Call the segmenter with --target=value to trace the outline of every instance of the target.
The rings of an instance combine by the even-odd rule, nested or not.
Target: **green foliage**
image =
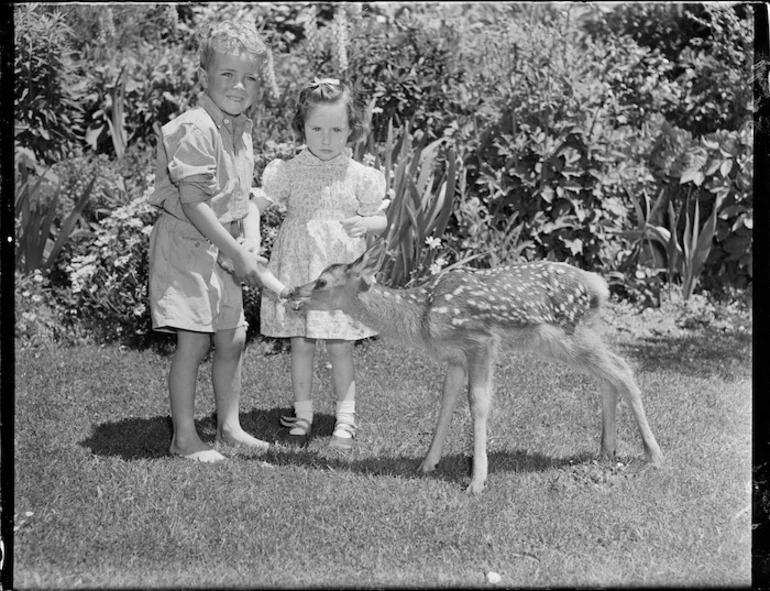
[[[46,169],[39,174],[33,174],[39,170],[33,154],[24,148],[17,148],[15,160],[15,192],[16,196],[15,209],[16,267],[28,273],[40,268],[50,267],[68,240],[87,236],[91,233],[79,227],[81,219],[81,213],[91,196],[96,176],[91,177],[77,196],[73,207],[62,221],[57,220],[57,211],[60,198],[60,191],[56,177],[50,174],[50,169]]]
[[[736,131],[723,130],[694,139],[688,132],[666,125],[654,147],[654,169],[666,187],[662,203],[655,209],[677,211],[677,215],[670,214],[667,230],[684,254],[684,245],[693,238],[693,229],[703,222],[703,216],[695,215],[694,208],[710,210],[709,216],[716,214],[713,236],[717,241],[712,256],[704,262],[713,277],[727,275],[731,283],[745,283],[751,276],[753,213],[753,125],[749,122]],[[670,270],[680,272],[678,260],[669,257]],[[671,254],[678,252],[675,247]]]
[[[620,118],[622,105],[614,105],[605,70],[614,67],[610,52],[587,43],[586,37],[569,24],[567,16],[554,15],[555,25],[547,26],[534,17],[539,9],[532,6],[530,18],[487,25],[488,36],[481,47],[474,47],[478,67],[481,92],[494,85],[491,72],[498,71],[497,79],[508,81],[493,100],[488,100],[471,125],[455,130],[459,139],[467,147],[464,163],[468,170],[468,189],[487,211],[479,216],[488,228],[503,237],[515,229],[522,248],[511,245],[512,254],[520,252],[528,259],[545,258],[568,261],[583,267],[600,268],[612,257],[611,238],[627,222],[621,187],[626,179],[638,177],[637,172],[626,165],[626,157],[636,149],[638,132]],[[471,245],[475,235],[472,229],[479,221],[460,218],[456,232]]]
[[[426,23],[416,19],[396,20],[392,27],[361,27],[350,40],[348,74],[366,98],[376,102],[376,112],[372,122],[372,132],[377,143],[386,141],[389,127],[419,129],[431,139],[440,138],[451,122],[470,113],[470,107],[464,99],[468,95],[464,85],[465,71],[458,57],[459,31],[449,24],[435,18]]]
[[[190,56],[166,47],[157,48],[142,46],[133,55],[117,56],[111,62],[94,64],[88,73],[89,91],[83,100],[90,118],[86,141],[93,151],[105,151],[121,158],[127,145],[133,143],[149,148],[155,144],[155,126],[162,125],[189,107],[195,96],[197,63]]]
[[[61,307],[55,296],[47,270],[39,268],[30,273],[16,272],[14,299],[14,330],[17,352],[44,347],[50,347],[64,345],[76,345],[87,341],[86,333],[78,324],[70,322],[62,316]]]
[[[428,272],[436,274],[446,263],[446,259],[437,258],[435,248],[445,232],[453,207],[455,196],[457,158],[450,142],[438,140],[428,143],[426,133],[412,134],[409,125],[398,134],[390,126],[384,148],[384,159],[381,163],[375,155],[371,164],[385,171],[387,186],[387,194],[391,200],[387,207],[388,231],[386,236],[388,257],[381,270],[385,283],[392,286],[404,286]]]
[[[649,48],[665,57],[667,67],[650,69],[651,82],[662,75],[676,88],[677,100],[668,102],[661,111],[672,124],[700,135],[721,129],[736,130],[751,116],[752,88],[745,82],[751,78],[753,46],[753,6],[749,4],[625,3],[608,9],[600,10],[585,21],[585,28],[598,38],[613,35],[629,38],[638,46]]]
[[[689,132],[665,124],[651,152],[651,167],[664,186],[654,204],[650,204],[646,192],[644,209],[635,195],[628,193],[636,212],[637,228],[621,234],[633,242],[620,267],[622,271],[631,271],[638,262],[666,271],[669,281],[682,280],[684,299],[691,296],[703,271],[709,272],[712,283],[715,277],[730,274],[730,283],[744,285],[751,274],[753,214],[752,178],[753,168],[752,126],[749,122],[736,132],[721,131],[694,139]]]
[[[390,192],[388,281],[403,286],[450,264],[496,265],[521,258],[561,259],[609,274],[616,292],[654,303],[668,280],[685,283],[696,289],[720,290],[725,284],[750,285],[753,241],[752,144],[749,120],[751,5],[572,5],[500,3],[429,4],[233,3],[160,5],[106,4],[16,5],[16,141],[44,162],[56,164],[45,175],[17,177],[17,240],[27,231],[23,249],[43,261],[57,299],[71,288],[69,266],[83,257],[115,254],[86,241],[66,239],[53,259],[51,251],[74,207],[84,200],[70,232],[100,232],[104,224],[115,230],[113,214],[139,198],[153,172],[155,128],[188,108],[195,101],[197,58],[192,33],[207,18],[253,19],[275,53],[274,67],[253,110],[257,184],[267,160],[293,156],[297,146],[288,124],[298,87],[311,75],[340,76],[352,81],[368,104],[369,136],[356,147],[356,157],[369,159],[386,173]],[[141,317],[130,317],[138,302],[130,275],[124,290],[109,297],[127,299],[99,309],[102,315],[127,315],[132,322],[106,321],[129,335],[146,330]],[[263,220],[263,246],[267,255],[284,212],[272,207]],[[244,295],[250,322],[258,327],[258,292]],[[711,244],[705,262],[684,267],[685,243],[694,263],[706,249]],[[146,256],[125,237],[129,251]],[[712,241],[708,222],[716,211]],[[93,177],[89,198],[82,197]]]
[[[148,305],[148,258],[149,236],[158,213],[158,209],[148,203],[146,194],[115,210],[100,222],[93,242],[74,251],[69,262],[64,269],[67,277],[58,285],[54,286],[57,299],[65,316],[82,324],[99,340],[109,341],[119,339],[143,343],[151,330],[151,320]]]
[[[31,150],[40,160],[49,164],[67,155],[82,138],[83,128],[83,112],[80,102],[83,95],[84,83],[75,76],[78,64],[71,48],[72,33],[60,11],[49,12],[32,3],[14,4],[14,80],[15,106],[14,110],[15,142]]]
[[[129,202],[125,179],[115,169],[113,162],[105,155],[80,155],[57,162],[51,169],[58,182],[56,186],[59,196],[57,212],[57,219],[63,219],[73,208],[89,182],[93,182],[90,197],[83,207],[81,213],[84,222],[89,225],[95,224],[111,210]],[[132,178],[132,184],[137,181]]]

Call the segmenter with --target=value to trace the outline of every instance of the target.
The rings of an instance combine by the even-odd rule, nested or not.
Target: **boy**
[[[212,379],[217,415],[217,440],[264,450],[269,444],[246,433],[238,422],[241,384],[241,360],[247,324],[244,318],[241,282],[251,286],[262,284],[286,298],[290,290],[264,268],[265,259],[256,257],[259,247],[259,210],[249,202],[254,164],[251,136],[252,122],[244,113],[257,98],[260,71],[266,62],[268,50],[252,26],[227,21],[201,30],[199,76],[203,89],[197,105],[162,127],[159,141],[155,191],[150,201],[164,210],[151,233],[149,290],[154,330],[176,333],[177,342],[168,377],[173,433],[169,453],[200,462],[218,462],[226,458],[201,440],[194,425],[194,402],[198,368],[213,342]],[[218,258],[229,259],[228,271],[216,262]]]

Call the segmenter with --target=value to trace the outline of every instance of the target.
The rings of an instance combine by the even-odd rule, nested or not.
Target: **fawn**
[[[399,290],[377,285],[374,280],[384,249],[384,240],[380,239],[352,264],[330,264],[315,281],[295,288],[289,302],[294,309],[330,310],[339,309],[385,336],[423,348],[447,364],[438,422],[428,451],[420,467],[421,472],[432,472],[439,462],[453,412],[467,377],[473,429],[473,460],[471,481],[465,492],[476,495],[483,490],[487,475],[487,420],[491,406],[494,363],[501,346],[533,350],[547,357],[567,363],[594,376],[601,383],[602,399],[601,455],[612,458],[616,453],[616,412],[618,393],[622,395],[633,413],[640,431],[648,460],[657,464],[664,458],[648,423],[633,373],[625,361],[609,351],[593,325],[601,306],[609,294],[606,283],[598,274],[584,271],[564,263],[538,262],[509,265],[487,270],[471,271],[454,270],[441,273],[422,286]]]

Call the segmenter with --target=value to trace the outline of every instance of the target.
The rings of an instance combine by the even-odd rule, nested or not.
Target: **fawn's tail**
[[[596,310],[602,306],[607,300],[610,294],[608,286],[604,278],[596,273],[590,272],[586,272],[584,286],[590,298],[590,310]]]

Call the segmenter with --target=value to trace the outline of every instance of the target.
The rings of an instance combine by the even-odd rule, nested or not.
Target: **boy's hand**
[[[239,242],[246,252],[254,256],[257,264],[266,265],[268,264],[268,260],[259,254],[261,248],[259,242],[256,241],[239,238]],[[223,269],[229,273],[234,274],[234,264],[232,260],[225,256],[220,252],[218,255],[217,262]]]
[[[238,256],[232,262],[233,268],[232,273],[237,281],[252,287],[256,287],[262,285],[259,279],[258,258],[260,258],[245,250],[241,250]]]

